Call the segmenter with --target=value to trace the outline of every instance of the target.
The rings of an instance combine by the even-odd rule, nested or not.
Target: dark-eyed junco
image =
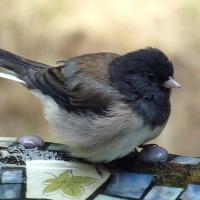
[[[88,54],[72,58],[65,61],[61,61],[59,67],[53,67],[26,59],[4,50],[0,50],[0,66],[9,70],[13,73],[0,73],[0,77],[11,79],[19,82],[25,85],[34,94],[40,98],[44,105],[45,109],[45,116],[50,123],[55,127],[58,135],[68,147],[73,156],[85,159],[94,162],[109,162],[118,158],[125,156],[138,146],[154,138],[160,134],[164,127],[168,119],[170,112],[170,90],[181,86],[173,79],[173,65],[163,52],[155,48],[145,48],[121,56],[114,53],[100,53]]]

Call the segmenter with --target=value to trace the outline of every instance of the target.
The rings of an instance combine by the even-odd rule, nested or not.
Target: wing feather
[[[65,62],[63,66],[42,69],[37,71],[30,69],[27,74],[26,78],[27,85],[32,89],[37,89],[41,90],[45,94],[51,96],[58,104],[67,110],[80,113],[87,112],[94,112],[100,114],[105,111],[110,104],[120,98],[120,94],[109,85],[109,81],[107,76],[109,63],[116,57],[120,55],[109,53],[98,53],[96,54],[89,54],[77,57],[72,58]]]

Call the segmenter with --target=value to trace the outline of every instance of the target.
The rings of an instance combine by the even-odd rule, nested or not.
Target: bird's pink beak
[[[169,75],[169,79],[163,83],[163,86],[170,89],[176,88],[180,88],[182,86],[170,76]]]

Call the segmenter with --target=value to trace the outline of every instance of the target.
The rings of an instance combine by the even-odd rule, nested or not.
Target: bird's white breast
[[[69,113],[61,108],[59,106],[51,97],[42,94],[37,90],[33,90],[33,94],[40,98],[44,105],[45,117],[55,128],[56,133],[69,148],[69,150],[73,156],[83,158],[91,161],[98,162],[108,162],[113,160],[124,156],[131,152],[135,147],[148,141],[156,137],[162,131],[163,127],[158,127],[153,129],[147,125],[145,126],[143,121],[140,117],[133,113],[129,107],[126,104],[119,102],[115,104],[110,108],[110,113],[106,116],[97,116],[96,114],[86,115],[78,115],[73,113]]]

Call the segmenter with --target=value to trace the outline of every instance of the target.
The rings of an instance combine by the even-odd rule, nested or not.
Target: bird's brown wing
[[[77,57],[72,58],[65,62],[63,66],[41,70],[37,72],[32,73],[31,70],[28,74],[28,79],[31,83],[35,87],[39,89],[44,93],[50,95],[58,103],[65,108],[70,111],[85,112],[90,111],[100,113],[108,107],[112,101],[117,100],[121,96],[109,85],[108,72],[108,67],[110,62],[119,55],[110,53],[98,53],[96,54],[89,54]]]
[[[64,76],[64,80],[68,95],[72,104],[76,106],[83,107],[87,107],[100,108],[105,107],[112,102],[115,97],[116,99],[116,91],[112,90],[112,89],[109,85],[108,71],[108,67],[111,61],[115,58],[119,56],[118,54],[108,53],[97,53],[95,54],[89,54],[77,57],[72,58],[65,63],[61,71]]]
[[[98,80],[100,80],[107,83],[109,82],[108,79],[108,67],[112,60],[120,56],[119,54],[111,53],[95,53],[93,54],[87,54],[69,59],[65,64],[66,68],[71,62],[74,62],[78,70],[83,70],[89,74],[91,78]]]

